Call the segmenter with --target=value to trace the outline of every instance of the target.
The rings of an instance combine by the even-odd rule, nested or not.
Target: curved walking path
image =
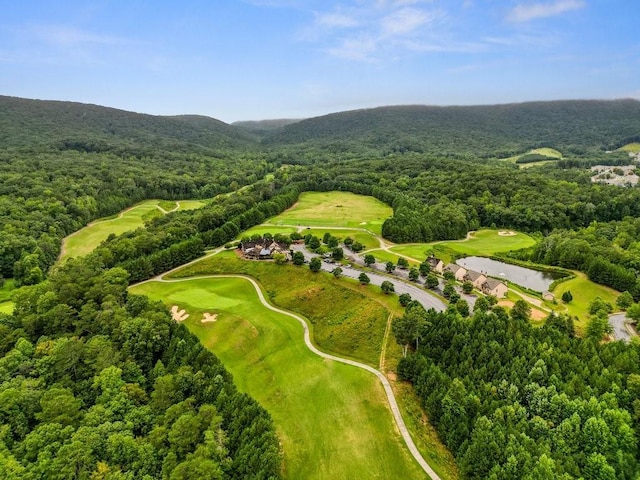
[[[167,283],[174,283],[192,280],[214,278],[241,278],[250,282],[255,289],[259,299],[265,308],[284,315],[294,318],[302,325],[304,332],[304,341],[307,347],[315,354],[323,358],[331,360],[363,369],[373,374],[379,379],[383,386],[388,400],[391,411],[397,426],[410,452],[421,467],[430,478],[434,480],[442,480],[429,465],[419,451],[409,433],[400,411],[391,386],[387,378],[378,370],[368,365],[352,360],[325,353],[318,349],[311,341],[309,328],[305,319],[297,314],[276,307],[267,302],[259,285],[253,278],[243,275],[218,274],[220,275],[205,275],[189,277],[181,279],[164,279],[163,275],[147,281],[157,281]]]

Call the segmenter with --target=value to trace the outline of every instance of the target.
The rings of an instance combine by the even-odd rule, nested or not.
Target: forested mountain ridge
[[[239,128],[256,135],[261,136],[265,136],[274,131],[279,130],[284,126],[299,122],[302,119],[266,119],[268,120],[248,121],[241,121],[233,122],[231,125]]]
[[[255,143],[250,135],[239,129],[218,120],[204,116],[186,115],[167,117],[142,114],[95,105],[70,102],[35,100],[0,96],[0,144],[2,148],[34,151],[51,150],[74,150],[86,152],[102,152],[107,151],[145,154],[149,151],[165,150],[180,152],[214,153],[221,150],[245,148]]]
[[[410,151],[422,153],[437,153],[441,155],[472,155],[484,157],[506,157],[539,147],[550,146],[567,153],[583,154],[590,150],[601,151],[614,149],[640,136],[640,102],[635,100],[591,101],[556,101],[513,104],[469,106],[392,106],[343,112],[308,119],[288,125],[266,137],[263,143],[269,146],[289,147],[303,143],[335,148],[337,144],[348,150],[349,146],[368,147],[385,151],[389,153]]]

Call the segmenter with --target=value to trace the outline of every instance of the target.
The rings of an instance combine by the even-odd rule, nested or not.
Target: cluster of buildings
[[[495,296],[497,298],[505,298],[508,291],[508,285],[503,281],[486,276],[484,273],[468,270],[461,266],[456,264],[445,264],[439,259],[433,256],[426,259],[432,270],[443,275],[446,272],[451,272],[457,281],[462,282],[468,281],[473,284],[474,288],[480,290],[483,294]]]
[[[266,238],[259,238],[261,239],[241,242],[238,247],[245,258],[253,260],[263,260],[272,259],[275,254],[283,254],[287,260],[291,260],[292,256],[289,245]]]
[[[457,281],[464,282],[468,281],[473,284],[474,288],[481,291],[484,295],[491,295],[497,298],[503,298],[507,296],[508,288],[506,282],[493,278],[489,277],[483,273],[465,269],[465,268],[459,265],[450,263],[445,265],[441,260],[435,257],[431,256],[427,260],[432,270],[440,274],[447,272],[451,272]],[[260,238],[241,242],[238,247],[244,258],[252,260],[266,260],[273,259],[275,254],[280,254],[284,255],[286,260],[291,260],[292,254],[288,244],[267,238]]]

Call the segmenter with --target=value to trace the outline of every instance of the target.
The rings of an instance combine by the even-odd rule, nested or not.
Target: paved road
[[[609,322],[613,329],[613,335],[616,340],[622,340],[628,342],[631,340],[632,336],[626,325],[627,320],[625,313],[617,313],[609,316]]]
[[[432,308],[440,312],[446,310],[446,304],[422,288],[406,282],[396,277],[370,272],[366,272],[371,281],[371,284],[380,286],[384,280],[392,282],[397,294],[408,293],[412,299],[419,302],[427,309]],[[343,270],[342,275],[351,278],[357,279],[362,272],[359,268],[340,266]],[[301,251],[305,255],[305,259],[308,260],[319,255],[307,251],[304,245],[292,245],[293,251]],[[337,266],[335,264],[322,261],[322,270],[330,272]]]
[[[363,369],[375,375],[381,382],[384,388],[389,404],[391,411],[401,435],[414,458],[429,477],[434,480],[442,480],[428,464],[417,448],[410,435],[402,416],[391,386],[387,378],[378,370],[368,365],[358,362],[322,352],[313,345],[310,339],[310,334],[308,326],[305,320],[301,317],[293,313],[273,306],[267,302],[258,284],[253,278],[241,275],[205,275],[185,278],[168,280],[161,277],[157,277],[150,281],[157,281],[171,283],[197,279],[216,278],[242,278],[250,282],[253,286],[262,304],[267,308],[271,310],[291,317],[299,321],[303,328],[304,332],[304,341],[306,345],[312,352],[321,357],[352,366]]]

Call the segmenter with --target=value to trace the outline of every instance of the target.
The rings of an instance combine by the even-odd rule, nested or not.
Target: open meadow
[[[231,278],[185,280],[173,283],[150,282],[130,288],[132,293],[145,294],[170,306],[177,305],[190,315],[184,322],[221,360],[232,373],[238,388],[256,398],[272,415],[283,445],[285,478],[325,479],[330,478],[372,478],[387,479],[426,478],[424,474],[409,454],[393,422],[382,387],[374,376],[362,370],[318,357],[304,345],[302,327],[295,319],[267,309],[260,303],[254,288],[246,279]],[[202,323],[204,312],[217,314],[216,322]]]
[[[448,261],[452,255],[459,254],[481,256],[490,256],[502,252],[532,247],[537,242],[533,237],[521,232],[511,232],[507,235],[501,234],[502,230],[482,229],[471,233],[468,239],[415,244],[398,245],[390,248],[390,250],[413,258],[421,263],[431,252],[437,256],[442,254],[443,260]]]
[[[142,227],[146,220],[173,210],[184,210],[197,209],[204,205],[203,201],[195,200],[167,201],[163,200],[147,200],[123,211],[116,216],[105,219],[100,219],[95,221],[64,239],[59,262],[63,262],[69,258],[80,257],[89,254],[102,242],[112,234],[118,235]]]
[[[383,222],[393,214],[391,207],[372,197],[345,192],[332,191],[334,192],[305,192],[301,194],[297,203],[281,214],[268,220],[268,224],[279,225],[310,226],[332,226],[341,227],[364,228],[380,235]]]
[[[580,334],[584,334],[589,316],[588,309],[589,304],[594,298],[599,297],[608,302],[617,310],[615,302],[620,293],[613,289],[590,281],[583,272],[573,271],[575,278],[564,281],[558,284],[553,291],[557,301],[557,305],[556,309],[561,312],[566,312],[573,316],[577,316],[579,320],[575,324],[576,329]],[[565,305],[561,300],[562,294],[567,291],[570,291],[573,298],[571,302]]]

